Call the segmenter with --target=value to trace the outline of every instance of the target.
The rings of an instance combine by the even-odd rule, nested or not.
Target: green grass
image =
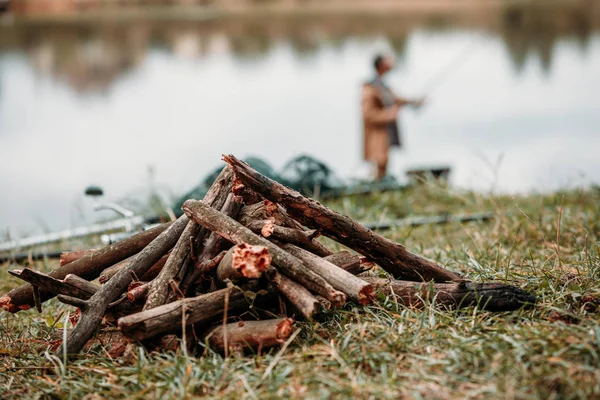
[[[0,398],[190,398],[200,396],[232,398],[418,398],[600,398],[600,221],[600,192],[594,189],[525,197],[487,196],[428,186],[406,192],[386,193],[331,202],[333,207],[356,218],[371,220],[402,217],[411,214],[493,211],[496,218],[486,223],[435,225],[389,230],[383,234],[406,245],[410,250],[433,259],[478,281],[496,280],[511,283],[535,293],[540,301],[533,309],[502,313],[485,312],[473,307],[460,310],[410,309],[385,299],[373,306],[359,307],[351,304],[330,314],[318,324],[297,323],[298,335],[282,353],[278,348],[256,356],[224,358],[209,351],[200,357],[140,351],[136,361],[111,360],[101,348],[90,350],[65,365],[47,350],[48,342],[61,335],[53,325],[67,308],[51,300],[41,316],[34,311],[0,315]],[[14,266],[0,266],[0,290],[5,291],[19,283],[5,272]],[[43,270],[54,265],[36,265]]]

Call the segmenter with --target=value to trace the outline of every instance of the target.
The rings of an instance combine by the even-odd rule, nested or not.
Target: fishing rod
[[[448,80],[449,77],[460,69],[481,48],[480,46],[483,36],[477,36],[459,53],[454,57],[448,63],[429,78],[421,87],[418,93],[426,93],[428,95]]]
[[[478,34],[470,43],[447,64],[428,79],[425,84],[422,85],[420,93],[430,93],[435,89],[443,84],[451,75],[457,71],[475,54],[481,49],[480,44],[486,36],[482,34]],[[504,0],[503,5],[532,5],[537,4],[540,0]]]

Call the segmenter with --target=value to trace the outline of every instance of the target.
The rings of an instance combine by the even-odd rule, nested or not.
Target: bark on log
[[[171,226],[171,222],[138,234],[119,242],[98,250],[79,259],[54,270],[49,275],[57,279],[62,279],[69,274],[73,274],[90,281],[96,279],[104,269],[139,252],[166,229]],[[13,289],[0,299],[0,307],[10,312],[16,312],[29,309],[34,303],[32,285],[26,284]],[[41,301],[44,301],[54,296],[51,292],[40,290]]]
[[[265,275],[275,289],[285,296],[289,302],[295,306],[295,307],[307,320],[312,321],[315,316],[320,312],[320,303],[315,296],[312,295],[308,289],[289,278],[279,273],[274,267],[270,267],[265,271]]]
[[[294,279],[309,289],[325,297],[337,306],[346,303],[346,296],[341,292],[333,288],[326,280],[303,265],[299,260],[269,241],[257,235],[236,221],[198,201],[188,200],[183,205],[182,210],[194,221],[212,231],[217,233],[232,242],[238,244],[245,243],[267,247],[274,263],[278,266],[280,271]]]
[[[96,249],[88,249],[86,250],[68,251],[60,253],[60,266],[63,266],[79,259],[84,256],[92,253],[98,250]]]
[[[216,317],[222,315],[225,309],[226,298],[228,297],[228,303],[227,312],[244,309],[249,306],[244,293],[236,288],[226,288],[217,291],[195,297],[183,299],[135,314],[123,317],[118,320],[119,329],[128,337],[135,340],[141,340],[165,333],[175,332],[181,330],[183,324],[187,325],[208,323]]]
[[[282,318],[277,319],[254,321],[242,321],[218,326],[207,333],[206,338],[210,347],[215,350],[221,352],[225,352],[226,346],[228,351],[238,352],[247,349],[255,349],[260,353],[263,348],[284,344],[291,334],[294,321],[290,318]]]
[[[66,353],[71,354],[79,352],[92,335],[100,323],[109,304],[118,298],[122,293],[126,291],[128,286],[133,279],[133,275],[141,276],[157,261],[172,248],[188,223],[189,219],[185,215],[181,217],[171,225],[135,256],[134,260],[125,268],[120,271],[96,292],[88,301],[88,307],[82,313],[79,321],[69,334],[67,342],[63,344]],[[62,345],[59,354],[63,354]]]
[[[189,256],[191,243],[190,240],[196,238],[200,230],[200,226],[192,221],[188,221],[187,225],[170,254],[164,266],[157,277],[151,281],[147,295],[147,299],[143,309],[147,310],[164,304],[167,299],[169,291],[169,282],[177,276]]]
[[[266,177],[231,155],[223,157],[234,171],[236,180],[252,189],[264,197],[285,207],[288,214],[303,224],[319,230],[325,235],[370,258],[395,277],[417,281],[430,281],[443,282],[461,279],[459,275],[445,269],[432,261],[411,253],[402,246],[387,239],[370,230],[346,216],[344,216]]]
[[[303,262],[305,266],[309,268],[322,277],[335,288],[343,292],[350,297],[357,301],[362,305],[370,304],[373,300],[373,287],[368,283],[324,259],[294,245],[288,243],[280,245],[282,248]]]
[[[277,225],[271,220],[254,220],[246,223],[245,226],[254,232],[266,238],[272,238],[284,243],[291,243],[303,248],[321,257],[325,257],[333,254],[330,250],[325,247],[312,238],[314,231],[310,232]]]
[[[209,232],[206,228],[202,228],[201,233],[197,236],[200,243],[207,235],[208,238],[201,248],[201,251],[193,266],[183,275],[181,280],[180,289],[184,294],[188,294],[193,284],[197,281],[207,268],[211,269],[218,264],[211,264],[210,261],[215,259],[226,245],[226,240],[213,232]],[[220,206],[220,199],[213,204],[213,208],[222,210],[221,212],[233,218],[237,217],[243,205],[242,199],[232,193],[228,193],[224,203]],[[227,168],[228,185],[232,185],[232,175],[231,170]],[[224,184],[222,190],[231,192],[231,187]]]
[[[346,251],[340,251],[324,258],[324,259],[354,275],[360,274],[369,270],[373,267],[370,263],[362,262],[361,257],[355,254],[351,254],[350,252]]]
[[[238,220],[245,226],[253,221],[260,220],[272,220],[277,225],[300,230],[307,230],[307,228],[301,225],[299,222],[288,216],[284,208],[279,205],[268,200],[264,200],[259,203],[244,206],[240,212]]]
[[[220,211],[225,205],[232,192],[233,182],[233,171],[226,165],[222,170],[209,189],[202,201],[212,207]],[[205,240],[212,233],[208,230],[202,228],[197,238],[198,248],[199,252],[201,250]]]
[[[133,257],[131,257],[104,270],[100,275],[98,279],[101,284],[105,283],[113,276],[119,271],[127,266],[132,261]],[[164,266],[170,254],[169,252],[158,261],[142,276],[137,278],[141,281],[151,281],[156,278]]]
[[[244,243],[242,243],[231,248],[224,256],[217,268],[217,279],[222,282],[229,280],[234,281],[249,279],[256,279],[262,276],[263,271],[271,265],[271,257],[267,248],[262,246],[254,246]]]
[[[219,235],[213,232],[211,232],[210,236],[209,236],[199,257],[199,260],[203,260],[201,262],[208,260],[213,259],[223,250],[225,245],[227,244],[225,239]],[[230,193],[224,205],[220,210],[224,214],[234,219],[235,219],[239,213],[243,205],[242,199],[232,193]],[[227,247],[231,246],[230,243]]]
[[[58,295],[60,294],[75,297],[86,300],[90,298],[99,288],[99,286],[70,274],[62,280],[57,279],[45,274],[41,273],[26,268],[22,270],[9,271],[10,274],[23,280],[45,291]]]
[[[515,286],[498,283],[477,283],[467,282],[445,283],[423,283],[402,281],[368,277],[363,277],[365,281],[369,282],[376,288],[376,292],[393,297],[399,302],[407,306],[422,307],[424,301],[431,301],[437,305],[449,307],[464,307],[476,305],[483,309],[493,311],[510,311],[533,305],[536,301],[535,296]]]
[[[145,303],[147,299],[148,293],[150,286],[150,282],[144,282],[140,284],[136,282],[136,284],[131,283],[126,294],[127,300],[131,303]]]

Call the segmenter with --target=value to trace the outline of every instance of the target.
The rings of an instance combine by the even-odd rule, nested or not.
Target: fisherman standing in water
[[[401,143],[399,130],[397,124],[397,116],[400,109],[406,105],[417,107],[423,106],[424,99],[410,100],[396,96],[383,80],[384,75],[394,67],[394,61],[390,56],[377,55],[374,60],[376,75],[374,79],[363,86],[362,107],[364,130],[364,160],[375,163],[377,168],[376,179],[381,179],[386,175],[389,158],[390,147],[400,147]]]

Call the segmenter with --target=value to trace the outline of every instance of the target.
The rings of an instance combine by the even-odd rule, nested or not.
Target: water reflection
[[[502,38],[516,71],[522,71],[529,56],[539,58],[546,73],[552,68],[553,51],[559,39],[574,40],[584,53],[592,32],[600,26],[599,7],[593,2],[556,7],[522,6],[508,7],[498,12],[478,14],[465,17],[420,15],[407,17],[396,15],[386,17],[344,16],[329,15],[323,16],[240,17],[196,22],[151,22],[145,21],[80,23],[73,21],[67,24],[24,22],[10,23],[0,27],[0,51],[26,51],[31,63],[39,74],[51,76],[80,92],[101,92],[122,75],[141,64],[150,48],[160,49],[182,58],[201,58],[216,53],[228,51],[240,62],[262,59],[281,42],[289,43],[296,57],[303,59],[315,57],[323,47],[339,49],[352,39],[369,40],[384,36],[400,60],[404,59],[408,35],[415,30],[441,32],[459,29],[498,35]]]
[[[453,167],[452,185],[471,189],[521,192],[600,182],[600,163],[595,152],[600,145],[597,94],[600,90],[600,45],[598,7],[593,7],[555,10],[519,9],[474,16],[340,17],[231,18],[198,22],[118,21],[89,24],[22,22],[0,25],[0,188],[0,230],[9,227],[16,235],[81,225],[91,221],[90,205],[82,197],[83,188],[93,183],[103,186],[109,201],[146,198],[148,187],[158,188],[167,197],[176,197],[198,183],[217,163],[221,152],[262,156],[278,169],[293,156],[307,152],[325,161],[344,178],[360,173],[361,135],[359,99],[360,82],[370,76],[370,60],[374,52],[390,46],[401,62],[390,83],[405,95],[420,95],[425,82],[475,41],[474,53],[466,63],[433,91],[429,105],[421,114],[402,113],[405,148],[393,157],[392,170],[397,174],[411,167],[442,164]],[[149,164],[156,172],[150,183],[146,175]]]

